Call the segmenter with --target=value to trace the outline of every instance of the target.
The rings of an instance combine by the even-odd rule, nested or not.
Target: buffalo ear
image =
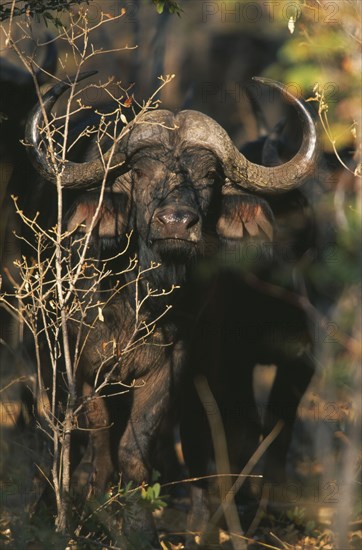
[[[122,193],[112,194],[106,192],[97,216],[96,213],[99,201],[99,194],[89,193],[82,196],[72,208],[71,212],[69,213],[67,227],[68,231],[85,234],[89,232],[94,218],[93,227],[93,235],[101,239],[111,239],[123,236],[126,231],[128,226],[129,206],[129,198],[127,194]]]
[[[219,237],[229,240],[239,240],[251,238],[265,240],[265,238],[272,241],[273,237],[273,215],[270,208],[264,199],[242,192],[232,194],[227,194],[223,195],[220,216],[217,223],[216,230]]]

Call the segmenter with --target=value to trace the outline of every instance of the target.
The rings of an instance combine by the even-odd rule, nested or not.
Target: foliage
[[[0,5],[0,21],[4,21],[10,18],[22,15],[26,15],[31,17],[38,16],[42,16],[45,23],[49,20],[53,20],[57,25],[59,20],[49,12],[54,11],[58,12],[69,11],[73,5],[78,5],[82,3],[88,4],[93,0],[29,0],[25,2],[22,0],[16,0],[14,1],[6,1]],[[162,14],[165,9],[170,13],[180,15],[182,10],[179,3],[173,0],[152,0],[158,13]]]
[[[165,7],[171,14],[175,13],[180,16],[182,9],[179,3],[173,0],[152,0],[156,7],[157,12],[160,14],[164,13]]]
[[[15,545],[24,549],[29,544],[36,544],[38,548],[48,548],[50,544],[54,549],[75,548],[79,550],[84,550],[98,548],[107,548],[108,544],[120,549],[128,548],[128,542],[120,533],[120,526],[126,514],[131,515],[135,506],[141,505],[152,511],[160,510],[166,506],[166,502],[160,496],[161,485],[156,482],[147,486],[133,487],[130,482],[124,487],[117,485],[113,487],[101,498],[89,497],[86,502],[81,519],[78,510],[74,508],[73,513],[75,527],[73,534],[55,532],[49,510],[42,506],[33,517],[26,513],[21,518],[7,522],[4,518],[0,528],[0,543],[5,547]],[[137,549],[147,548],[142,536],[134,534],[131,541]]]
[[[50,18],[49,10],[54,10],[58,12],[67,11],[74,5],[78,5],[83,2],[89,4],[89,0],[29,0],[25,2],[21,0],[9,1],[3,3],[0,7],[0,21],[4,21],[10,18],[22,15],[27,15],[32,17],[42,15],[44,19]]]
[[[153,511],[162,508],[166,506],[166,502],[161,499],[160,496],[161,486],[157,481],[154,485],[150,485],[146,488],[142,486],[141,492],[141,496],[144,502],[147,506],[149,508]]]
[[[359,119],[360,107],[360,84],[361,62],[360,48],[361,40],[361,13],[359,0],[349,0],[341,2],[327,2],[323,0],[299,0],[291,3],[295,10],[293,27],[289,27],[290,35],[279,50],[278,61],[267,70],[268,76],[289,83],[294,83],[305,98],[311,93],[317,83],[323,95],[328,111],[331,127],[331,136],[324,135],[325,146],[331,149],[331,139],[336,140],[338,148],[350,145],[353,140],[354,123]],[[285,26],[286,21],[279,19],[277,23]],[[276,17],[281,16],[281,11],[275,10]]]

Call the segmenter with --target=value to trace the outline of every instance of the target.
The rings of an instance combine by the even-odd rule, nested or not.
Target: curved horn
[[[34,107],[30,114],[26,125],[25,134],[25,141],[29,147],[27,148],[29,156],[34,166],[39,173],[48,180],[56,183],[56,174],[53,167],[42,150],[42,139],[40,135],[39,130],[43,123],[43,108],[48,117],[56,101],[71,84],[68,82],[60,82],[50,90],[43,96],[41,104],[39,103]],[[65,161],[62,168],[62,186],[72,188],[84,188],[89,187],[102,180],[104,176],[104,165],[109,160],[110,153],[106,153],[103,158],[81,163]],[[114,168],[124,161],[125,155],[119,152],[115,152],[112,156],[112,163]],[[94,75],[97,71],[91,71],[79,74],[78,82],[90,76]]]
[[[315,126],[311,117],[301,101],[296,98],[279,83],[265,78],[254,78],[255,80],[279,90],[283,95],[295,108],[300,116],[303,134],[302,142],[299,150],[292,159],[280,166],[267,167],[255,164],[250,161],[235,147],[230,138],[223,128],[213,120],[200,113],[189,111],[185,111],[178,116],[182,116],[184,112],[186,117],[191,120],[186,123],[188,140],[196,145],[205,144],[216,154],[222,165],[225,176],[233,183],[249,190],[270,194],[282,193],[293,189],[301,185],[311,174],[315,166],[317,154],[317,138]]]

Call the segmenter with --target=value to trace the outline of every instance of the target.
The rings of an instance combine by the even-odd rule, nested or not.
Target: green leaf
[[[160,494],[161,485],[159,483],[155,483],[153,486],[153,490],[154,498],[158,498]]]
[[[165,4],[165,0],[156,0],[156,9],[157,13],[162,14],[164,10]]]

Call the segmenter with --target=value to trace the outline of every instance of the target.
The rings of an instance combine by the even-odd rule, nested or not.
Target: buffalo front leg
[[[131,482],[134,487],[139,487],[144,483],[149,483],[152,470],[151,456],[161,424],[168,410],[170,394],[169,379],[166,367],[164,372],[158,372],[155,366],[155,371],[143,387],[139,387],[133,390],[133,399],[128,423],[120,441],[118,453],[119,467],[124,485]],[[127,503],[124,520],[124,534],[127,538],[132,548],[141,548],[146,541],[155,548],[160,548],[159,542],[152,514],[150,510],[136,497],[134,503]]]
[[[85,421],[85,428],[88,432],[88,444],[85,452],[72,477],[72,484],[77,493],[87,493],[94,492],[96,497],[103,495],[114,471],[111,455],[110,432],[110,422],[108,409],[106,405],[105,397],[93,395],[92,387],[85,383],[83,386],[83,397],[85,400],[83,412]]]
[[[273,384],[266,412],[265,427],[265,434],[271,431],[280,419],[283,423],[283,427],[280,433],[273,442],[267,452],[264,473],[264,477],[267,482],[276,483],[283,483],[285,479],[287,457],[292,437],[294,424],[296,419],[298,407],[314,373],[315,366],[313,361],[306,353],[299,358],[295,358],[289,362],[280,362],[278,365],[277,374]]]

